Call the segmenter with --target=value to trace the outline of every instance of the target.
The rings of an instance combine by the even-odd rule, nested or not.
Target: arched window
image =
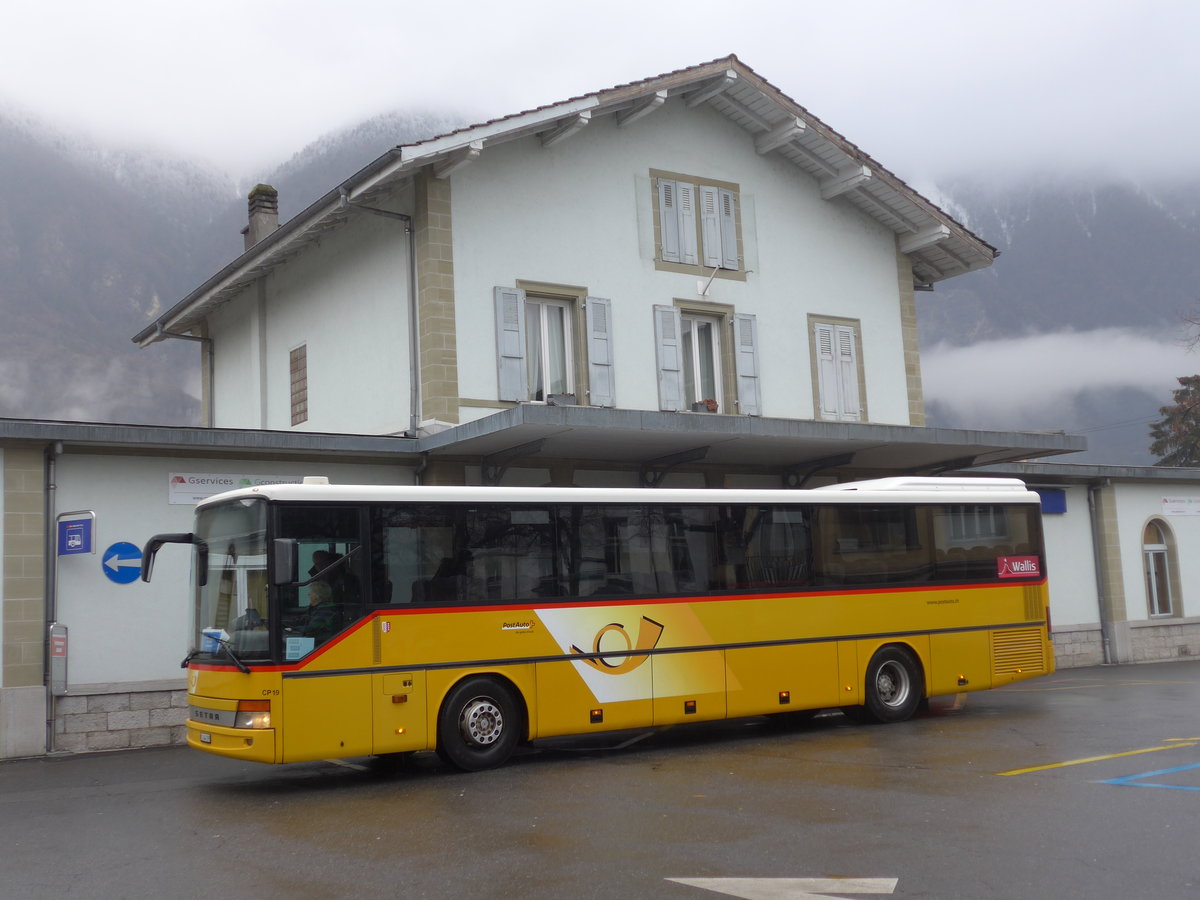
[[[1143,559],[1150,617],[1174,615],[1171,584],[1174,556],[1170,530],[1166,524],[1160,520],[1154,519],[1147,523],[1143,535]]]

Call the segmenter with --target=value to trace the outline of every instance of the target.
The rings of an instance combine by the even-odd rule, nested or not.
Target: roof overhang
[[[132,338],[141,347],[194,328],[210,310],[235,296],[250,283],[302,252],[323,234],[346,223],[357,205],[370,204],[396,185],[429,166],[435,177],[446,178],[497,145],[536,135],[545,147],[569,140],[603,117],[613,117],[621,127],[633,127],[671,99],[714,109],[747,131],[757,153],[778,155],[817,180],[825,200],[849,203],[896,234],[899,249],[911,259],[915,283],[924,286],[990,265],[998,252],[830,127],[732,56],[493,120],[389,151],[342,183],[227,266]]]
[[[421,467],[431,459],[462,460],[499,474],[512,465],[538,468],[562,460],[583,468],[641,471],[642,475],[665,472],[679,465],[710,467],[721,471],[779,475],[794,484],[817,472],[834,469],[853,478],[895,474],[933,474],[985,465],[1012,464],[1086,449],[1085,438],[1058,433],[997,432],[700,414],[524,404],[420,439],[392,436],[84,423],[37,420],[0,419],[0,441],[44,446],[60,442],[67,449],[104,452],[159,452],[169,455],[327,459],[340,462],[360,461]]]
[[[535,467],[558,459],[596,468],[640,468],[643,473],[676,465],[699,464],[729,471],[772,473],[800,478],[828,468],[865,477],[892,474],[932,474],[990,464],[1001,464],[1086,450],[1085,438],[1061,433],[1000,432],[667,412],[524,404],[420,439],[417,448],[435,458],[460,458],[498,470],[517,463]]]

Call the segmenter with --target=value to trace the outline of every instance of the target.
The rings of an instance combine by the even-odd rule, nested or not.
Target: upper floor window
[[[307,348],[305,343],[290,351],[289,358],[289,365],[291,412],[291,425],[298,425],[308,420],[307,371]]]
[[[820,320],[810,316],[810,356],[813,367],[814,400],[818,418],[825,420],[846,421],[865,421],[866,416],[860,332],[857,321],[840,319]]]
[[[732,307],[721,304],[692,304],[681,301],[674,305],[655,305],[654,317],[658,379],[659,408],[665,410],[686,410],[761,415],[761,407],[758,366],[756,317],[748,314],[735,314]]]
[[[662,263],[735,271],[741,271],[739,195],[738,185],[670,173],[651,172],[656,181],[657,197],[655,212],[657,259]]]
[[[583,289],[545,287],[544,291],[515,287],[497,286],[494,290],[496,322],[499,399],[511,401],[546,401],[556,396],[561,402],[613,406],[613,384],[610,316],[610,300],[587,296]]]
[[[525,302],[527,391],[529,400],[545,400],[550,394],[565,395],[574,393],[572,338],[572,308],[568,302],[545,298],[527,297]]]

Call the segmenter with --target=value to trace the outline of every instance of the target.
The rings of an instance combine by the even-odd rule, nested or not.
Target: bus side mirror
[[[141,578],[142,582],[149,582],[151,578],[154,560],[158,550],[166,543],[176,543],[193,544],[197,542],[193,533],[168,533],[153,536],[146,543],[142,553]]]
[[[293,539],[282,539],[278,538],[273,541],[273,561],[274,565],[272,577],[273,585],[280,586],[294,584],[299,581],[298,550],[298,542]]]

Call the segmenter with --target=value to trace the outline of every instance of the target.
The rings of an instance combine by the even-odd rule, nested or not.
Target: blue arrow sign
[[[111,545],[104,553],[102,559],[102,570],[108,579],[118,584],[128,584],[138,579],[141,565],[141,551],[139,547],[131,543],[125,542],[118,542]]]

